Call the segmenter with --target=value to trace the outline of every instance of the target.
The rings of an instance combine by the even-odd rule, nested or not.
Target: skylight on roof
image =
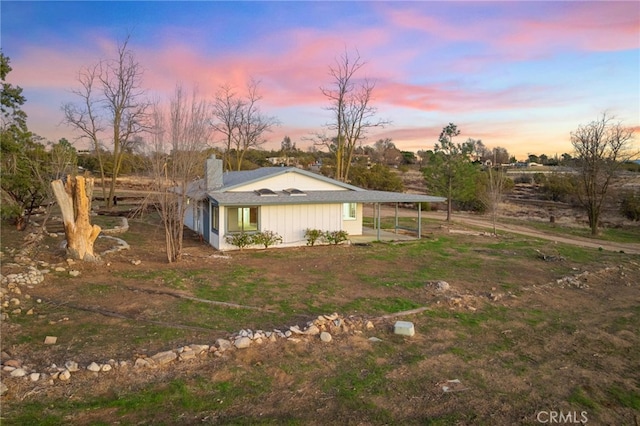
[[[305,196],[308,195],[304,192],[298,189],[294,188],[289,188],[282,191],[284,192],[291,196]]]
[[[255,191],[256,194],[260,196],[277,196],[277,194],[273,191],[270,189],[266,188],[262,188]]]

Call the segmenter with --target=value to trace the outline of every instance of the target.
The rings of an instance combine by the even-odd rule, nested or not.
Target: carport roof
[[[251,205],[274,205],[297,204],[317,204],[348,203],[352,202],[359,203],[394,203],[399,202],[403,203],[424,202],[444,202],[446,198],[418,194],[400,193],[384,191],[376,191],[362,190],[358,191],[344,190],[338,190],[336,191],[304,191],[305,195],[300,195],[292,196],[283,191],[276,191],[275,195],[263,196],[253,191],[249,192],[209,192],[208,197],[215,204],[228,206]]]

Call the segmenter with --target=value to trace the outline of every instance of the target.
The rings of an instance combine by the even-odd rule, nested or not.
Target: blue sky
[[[143,85],[152,96],[168,99],[177,82],[187,87],[197,85],[201,94],[211,99],[220,85],[227,84],[242,88],[251,77],[261,80],[262,112],[277,117],[282,124],[269,134],[267,148],[277,148],[286,134],[303,149],[310,143],[305,140],[331,119],[320,89],[333,83],[327,70],[344,51],[357,52],[367,63],[359,75],[375,81],[374,102],[380,118],[391,120],[391,126],[370,132],[363,144],[373,144],[377,139],[390,137],[401,150],[432,149],[441,129],[452,121],[461,129],[460,143],[468,138],[481,139],[487,147],[504,147],[521,160],[531,153],[553,155],[571,151],[570,132],[608,112],[629,126],[640,130],[640,2],[563,1],[512,2],[190,2],[22,2],[1,1],[1,50],[10,57],[13,70],[7,80],[24,88],[29,129],[49,140],[65,137],[72,141],[77,135],[62,124],[61,104],[76,101],[70,90],[76,88],[78,70],[112,56],[116,45],[130,33],[130,46],[145,70]]]

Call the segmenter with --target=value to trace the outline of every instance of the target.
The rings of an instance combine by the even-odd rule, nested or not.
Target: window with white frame
[[[357,203],[344,203],[343,206],[343,220],[356,220],[357,207]]]
[[[255,207],[227,207],[227,232],[231,233],[246,232],[251,232],[258,231],[258,207],[254,206]]]

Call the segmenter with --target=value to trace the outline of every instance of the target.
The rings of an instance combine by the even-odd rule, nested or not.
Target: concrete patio
[[[349,236],[349,240],[354,244],[359,244],[370,243],[376,241],[406,241],[417,240],[416,232],[403,231],[399,229],[397,234],[392,230],[385,230],[381,229],[378,235],[378,231],[379,230],[367,227],[363,227],[363,235],[353,235]]]

